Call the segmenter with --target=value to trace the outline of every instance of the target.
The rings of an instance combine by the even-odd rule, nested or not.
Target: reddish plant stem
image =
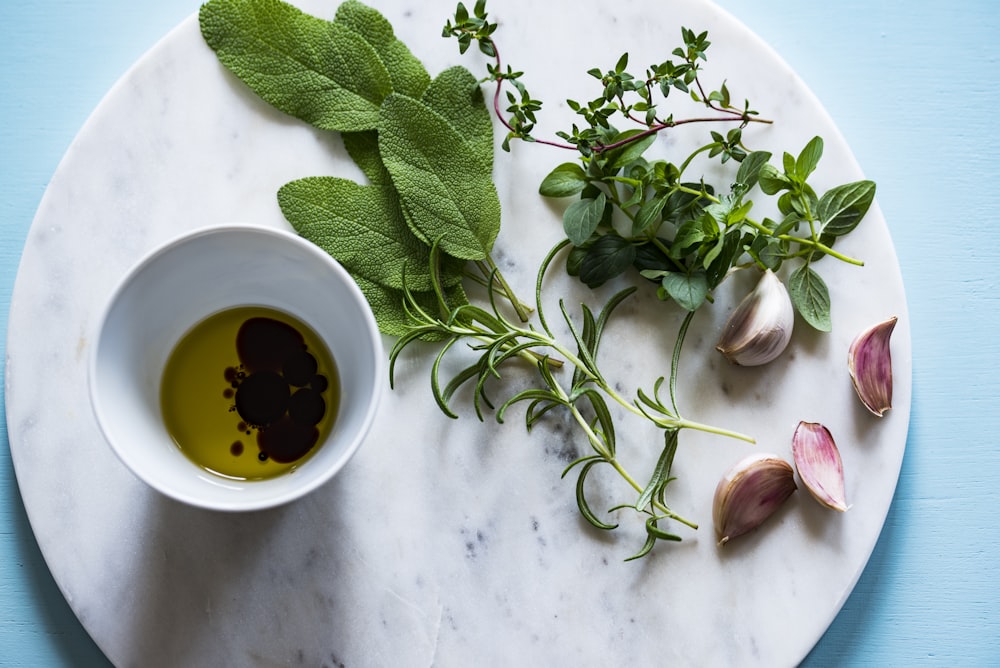
[[[733,122],[738,121],[746,123],[753,122],[772,124],[771,120],[752,118],[743,113],[730,109],[720,108],[708,101],[700,82],[696,77],[695,81],[703,100],[706,100],[706,106],[718,112],[728,114],[728,117],[699,117],[659,123],[649,126],[647,130],[623,140],[611,144],[594,146],[592,150],[596,153],[614,149],[668,129],[681,125],[695,123],[720,122]],[[505,78],[501,70],[502,62],[495,40],[487,39],[493,51],[495,61],[496,83],[493,99],[494,114],[509,132],[515,132],[515,128],[508,122],[500,107],[500,101],[503,85]],[[579,148],[572,144],[532,138],[532,142],[563,149],[576,150]],[[627,114],[626,117],[642,125],[646,123]]]

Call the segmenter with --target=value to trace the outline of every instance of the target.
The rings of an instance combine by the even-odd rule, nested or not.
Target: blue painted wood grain
[[[869,564],[840,614],[805,662],[804,666],[1000,666],[1000,545],[994,519],[1000,500],[1000,363],[1000,285],[1000,194],[996,166],[1000,143],[995,121],[1000,109],[1000,6],[992,0],[843,0],[823,3],[792,0],[717,0],[779,51],[818,95],[846,137],[868,177],[879,183],[878,199],[891,229],[907,287],[914,351],[913,411],[902,473],[888,520]],[[0,13],[0,317],[4,332],[21,247],[40,198],[64,151],[106,91],[136,58],[198,6],[197,0],[3,1]],[[106,660],[81,627],[52,580],[29,528],[12,470],[4,424],[0,460],[0,666],[107,666]],[[662,10],[678,0],[659,0],[649,4]],[[436,0],[447,14],[451,0]]]

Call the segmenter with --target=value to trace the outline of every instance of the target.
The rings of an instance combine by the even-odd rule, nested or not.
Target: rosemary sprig
[[[484,420],[484,407],[495,410],[495,419],[502,424],[509,408],[525,402],[525,423],[528,431],[554,409],[567,409],[590,447],[590,453],[573,461],[562,474],[577,473],[576,498],[581,515],[594,526],[607,531],[619,526],[602,520],[592,508],[585,491],[585,480],[598,465],[610,466],[638,495],[636,499],[609,510],[631,509],[645,516],[647,542],[635,557],[646,555],[658,539],[679,540],[678,536],[663,530],[658,523],[668,519],[696,529],[698,525],[673,511],[666,502],[665,489],[672,479],[670,472],[680,430],[692,429],[753,442],[749,436],[687,419],[677,409],[676,387],[681,347],[692,313],[685,320],[674,348],[669,379],[669,406],[659,394],[665,378],[658,378],[650,393],[639,389],[634,400],[622,396],[607,379],[598,362],[600,341],[617,307],[636,290],[631,287],[614,294],[597,314],[582,303],[580,324],[572,319],[563,301],[559,302],[560,312],[571,333],[572,345],[558,339],[548,324],[542,300],[544,276],[556,255],[569,244],[564,240],[552,248],[538,269],[535,292],[535,312],[540,328],[510,321],[497,306],[494,282],[488,281],[489,309],[468,302],[451,305],[439,280],[436,284],[437,313],[421,306],[408,290],[406,307],[412,324],[408,332],[398,339],[390,353],[390,383],[400,354],[413,343],[427,338],[442,342],[431,366],[431,388],[438,407],[451,418],[458,417],[449,404],[457,391],[468,384],[472,386],[474,411],[479,419]],[[609,405],[618,405],[633,415],[651,422],[664,433],[664,444],[656,466],[645,484],[632,475],[619,457],[617,432]],[[540,384],[518,392],[496,405],[486,391],[490,380],[501,381],[504,366],[517,360],[528,363],[537,370]],[[442,378],[443,361],[459,342],[466,344],[479,357],[447,379]],[[562,366],[572,368],[571,379],[559,370]],[[432,250],[432,264],[440,258],[436,245]],[[432,267],[432,276],[439,278],[437,270]]]

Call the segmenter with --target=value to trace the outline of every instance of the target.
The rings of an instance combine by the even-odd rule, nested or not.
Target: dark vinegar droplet
[[[275,319],[264,317],[254,317],[244,322],[237,334],[236,343],[239,359],[247,371],[252,373],[264,370],[279,372],[287,358],[305,349],[304,337],[293,327]]]
[[[286,416],[279,421],[258,432],[257,441],[261,451],[276,462],[281,463],[290,463],[298,460],[305,456],[318,441],[319,433],[315,426],[301,424],[293,421]]]
[[[240,441],[235,441],[230,447],[230,451],[233,456],[239,456],[243,453],[244,449],[244,444]]]
[[[326,404],[319,392],[309,388],[303,388],[295,392],[289,400],[288,411],[289,416],[294,422],[304,425],[315,425],[321,421],[326,411]]]
[[[262,462],[266,462],[268,459],[268,453],[262,451],[258,453],[258,460]]]
[[[229,399],[233,398],[235,394],[235,390],[231,388],[228,388],[223,391],[223,397],[227,399]]]
[[[238,370],[234,367],[227,367],[224,372],[224,378],[227,382],[232,383],[236,383],[238,376]]]
[[[321,393],[325,391],[329,386],[327,378],[323,375],[316,374],[311,380],[310,383],[310,387],[316,391]]]
[[[285,361],[282,371],[287,382],[296,387],[303,387],[309,384],[312,377],[316,374],[317,368],[317,362],[314,356],[304,350],[291,354]]]
[[[236,392],[235,400],[236,408],[241,418],[249,424],[260,426],[266,426],[277,420],[286,412],[290,393],[289,386],[280,375],[272,371],[262,371],[250,375],[240,385]]]

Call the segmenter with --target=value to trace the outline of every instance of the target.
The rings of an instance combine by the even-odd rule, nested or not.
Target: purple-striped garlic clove
[[[729,470],[718,483],[713,502],[713,517],[717,539],[720,546],[737,537],[757,528],[780,507],[797,488],[791,465],[783,459],[773,454],[759,453],[744,458]]]
[[[753,290],[736,307],[725,323],[721,337],[716,347],[729,361],[742,366],[756,366],[765,364],[777,358],[788,344],[792,334],[794,319],[793,307],[787,289],[778,277],[768,268]]]
[[[889,319],[873,326],[860,333],[850,346],[848,363],[852,382],[858,396],[864,405],[875,415],[880,417],[891,408],[893,384],[890,345],[891,336],[898,318],[894,316]]]
[[[792,442],[792,449],[795,466],[804,485],[815,499],[824,506],[844,513],[847,508],[842,459],[835,442],[829,430],[823,424],[801,421],[795,430]]]

